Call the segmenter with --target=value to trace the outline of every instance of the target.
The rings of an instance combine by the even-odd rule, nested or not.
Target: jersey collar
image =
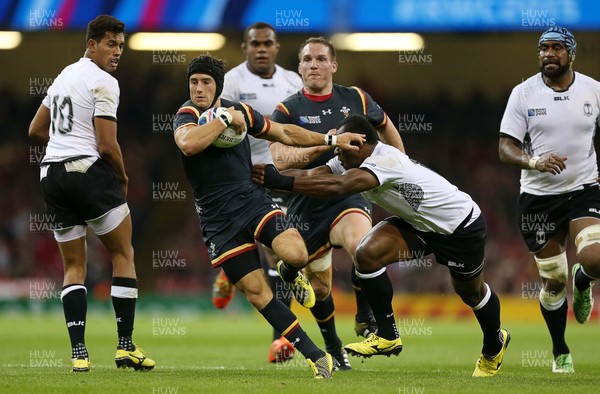
[[[322,102],[326,101],[330,98],[332,97],[333,91],[329,94],[325,95],[313,95],[306,92],[305,88],[302,88],[302,94],[307,98],[312,101],[317,102]]]

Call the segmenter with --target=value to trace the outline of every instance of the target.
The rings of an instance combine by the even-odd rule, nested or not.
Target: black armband
[[[264,171],[264,182],[263,186],[267,188],[281,190],[292,191],[293,189],[295,178],[293,177],[283,175],[276,169],[274,165],[270,164],[265,166]]]

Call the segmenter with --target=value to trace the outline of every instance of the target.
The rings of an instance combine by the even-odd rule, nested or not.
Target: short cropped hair
[[[249,31],[253,29],[269,29],[274,32],[275,41],[278,41],[277,33],[276,32],[272,25],[269,24],[265,22],[255,22],[247,27],[244,31],[243,34],[243,42],[246,43],[248,39]]]
[[[91,39],[99,43],[104,36],[107,31],[114,34],[125,34],[125,24],[121,21],[109,15],[99,15],[88,23],[86,37],[86,43]]]
[[[345,118],[336,126],[337,131],[343,127],[345,132],[352,132],[365,135],[365,142],[370,145],[376,144],[379,140],[377,131],[374,126],[369,120],[366,116],[356,114],[352,114]]]
[[[303,42],[300,46],[298,54],[299,60],[302,61],[302,52],[305,46],[309,44],[321,44],[328,47],[330,53],[331,61],[335,61],[337,56],[335,47],[332,42],[328,40],[322,36],[317,37],[313,37],[309,38]]]

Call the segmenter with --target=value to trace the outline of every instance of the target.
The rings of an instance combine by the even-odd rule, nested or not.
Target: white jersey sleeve
[[[333,174],[339,174],[337,175],[343,174],[346,170],[341,164],[340,159],[336,156],[332,158],[325,164],[330,168],[330,169]]]
[[[239,86],[243,83],[243,79],[241,77],[240,72],[236,67],[226,73],[225,72],[223,89],[220,97],[232,101],[240,101]]]
[[[92,92],[94,103],[94,116],[103,117],[109,117],[115,120],[117,119],[117,111],[119,103],[120,90],[116,79],[113,78],[109,79],[97,80]]]
[[[523,110],[523,105],[522,100],[523,96],[521,92],[523,86],[519,85],[513,89],[510,96],[501,122],[500,133],[508,135],[522,142],[525,137],[527,126],[527,119]]]

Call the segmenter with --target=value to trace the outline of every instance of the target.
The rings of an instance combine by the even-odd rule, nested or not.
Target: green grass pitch
[[[93,367],[90,373],[70,374],[69,345],[62,315],[57,313],[44,313],[36,316],[4,313],[0,318],[0,393],[144,393],[148,394],[213,393],[369,393],[416,394],[421,393],[556,393],[597,392],[600,381],[600,335],[597,322],[582,326],[569,320],[567,334],[577,373],[573,375],[558,375],[551,373],[551,353],[549,336],[541,320],[527,323],[506,321],[503,325],[511,331],[512,339],[500,374],[493,378],[474,380],[471,376],[481,343],[480,331],[474,318],[454,321],[408,318],[398,320],[404,343],[404,350],[399,357],[374,357],[365,361],[352,357],[353,371],[335,373],[333,379],[315,382],[301,355],[282,365],[267,364],[266,355],[270,339],[270,329],[257,313],[235,312],[197,314],[174,311],[138,313],[134,338],[158,364],[152,372],[136,372],[132,370],[117,370],[113,360],[116,341],[113,317],[105,312],[89,313],[86,337]],[[345,343],[355,341],[351,317],[341,316],[337,318],[339,333]],[[312,318],[301,316],[301,324],[321,347],[322,340]]]

